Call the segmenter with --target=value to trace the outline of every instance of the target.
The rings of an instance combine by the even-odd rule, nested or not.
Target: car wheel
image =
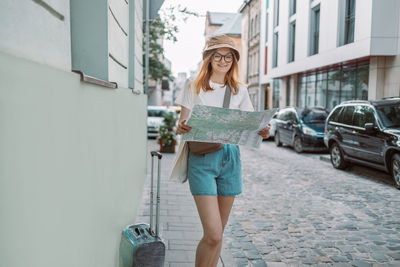
[[[394,154],[391,161],[392,163],[391,167],[392,171],[392,175],[395,185],[396,188],[399,189],[400,189],[400,154]]]
[[[302,144],[301,139],[299,136],[295,136],[294,143],[294,149],[297,153],[301,153],[303,152],[303,148]]]
[[[275,133],[274,140],[277,147],[280,147],[282,144],[279,137],[279,133],[277,130]]]
[[[330,148],[330,156],[331,162],[334,168],[339,169],[344,169],[346,166],[347,165],[345,161],[344,160],[343,153],[341,149],[337,143],[336,142],[332,144]]]

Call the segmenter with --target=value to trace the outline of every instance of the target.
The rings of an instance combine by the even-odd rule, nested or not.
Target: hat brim
[[[240,57],[240,53],[238,49],[233,46],[232,46],[228,44],[217,44],[219,45],[214,45],[206,48],[203,52],[203,58],[204,60],[206,56],[208,51],[214,50],[220,48],[229,48],[233,50],[235,54],[238,61],[239,61]]]

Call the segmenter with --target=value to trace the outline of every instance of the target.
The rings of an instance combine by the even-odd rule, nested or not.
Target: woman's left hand
[[[259,135],[263,137],[263,139],[265,139],[269,138],[270,134],[270,125],[268,124],[265,128],[258,132]]]

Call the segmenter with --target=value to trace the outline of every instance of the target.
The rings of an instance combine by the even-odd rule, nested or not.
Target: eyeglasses
[[[232,54],[228,54],[224,56],[218,53],[214,53],[213,56],[213,60],[217,62],[220,62],[224,57],[224,61],[227,63],[229,63],[233,61],[233,56]]]

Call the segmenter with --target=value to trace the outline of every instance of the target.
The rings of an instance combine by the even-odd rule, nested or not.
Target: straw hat
[[[210,51],[213,50],[220,48],[228,48],[232,49],[236,56],[237,61],[240,57],[240,53],[238,49],[236,48],[234,43],[232,39],[226,35],[217,35],[219,36],[214,36],[209,39],[206,44],[206,46],[203,51],[203,59],[207,56]]]

